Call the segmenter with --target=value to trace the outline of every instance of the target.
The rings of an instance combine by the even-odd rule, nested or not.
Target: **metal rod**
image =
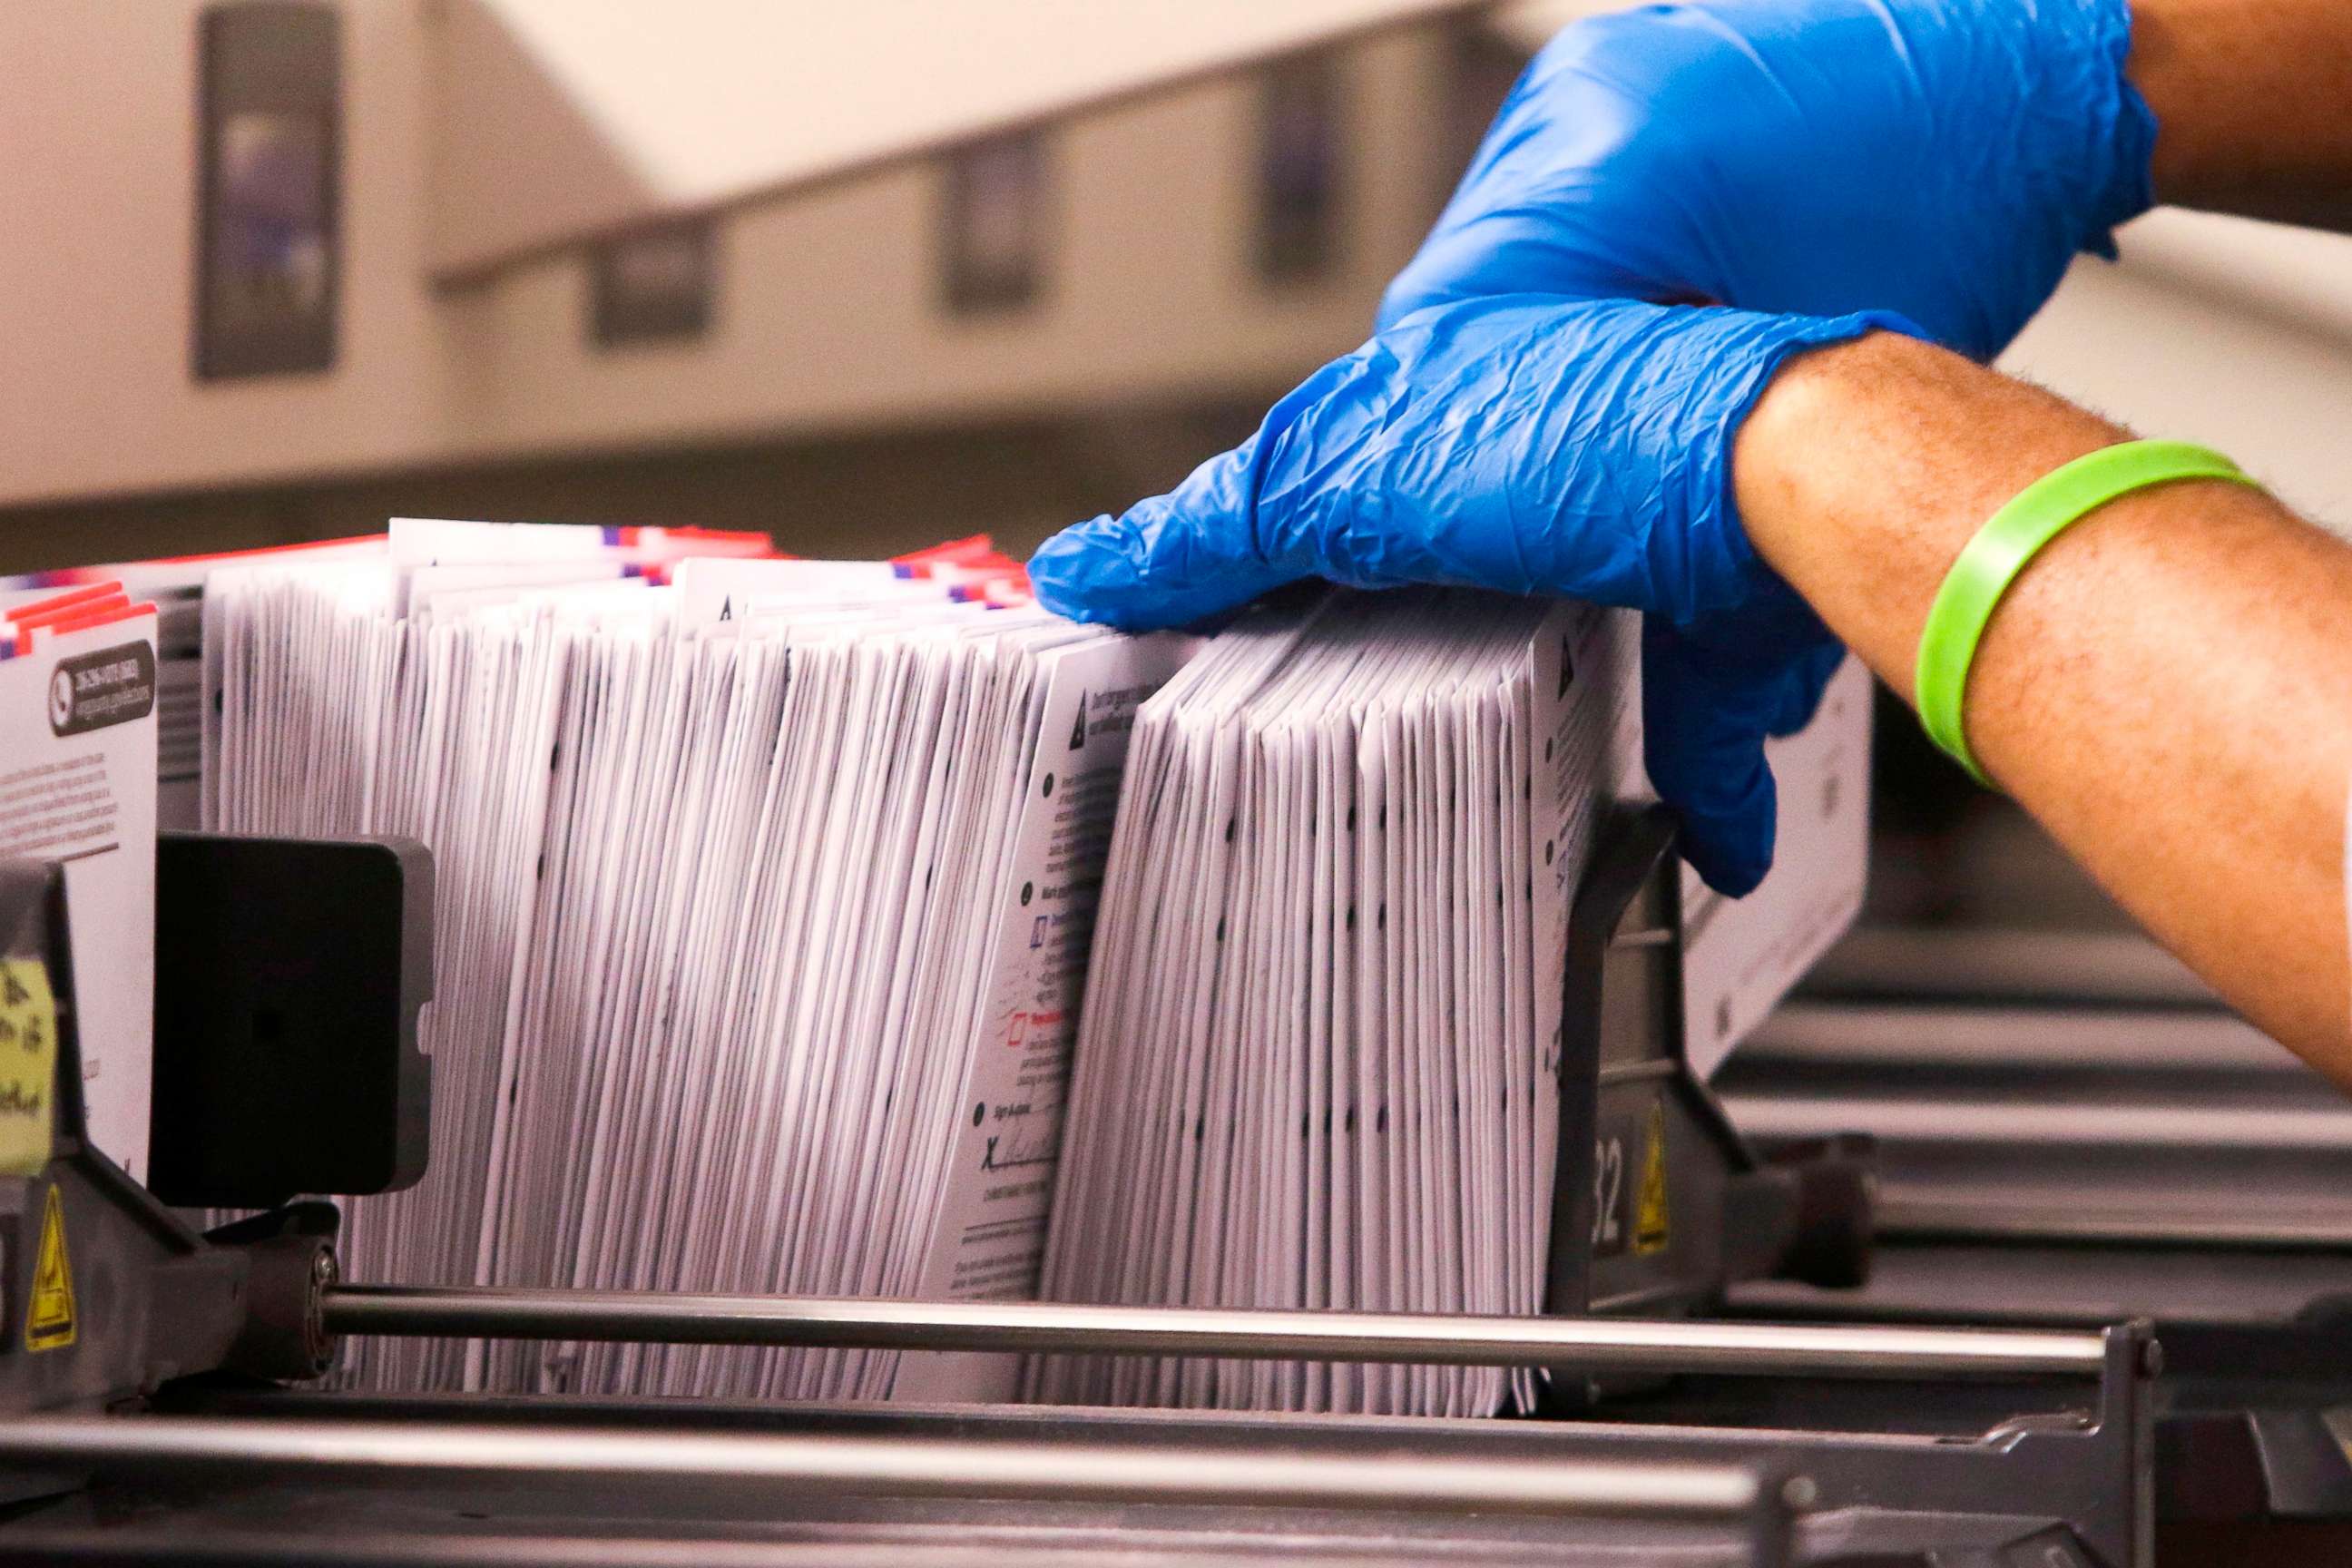
[[[2020,1162],[2046,1149],[2145,1152],[2214,1157],[2284,1153],[2336,1161],[2352,1151],[2352,1109],[2338,1100],[2311,1104],[2081,1104],[1946,1092],[1928,1100],[1873,1091],[1832,1094],[1731,1093],[1723,1097],[1738,1125],[1752,1138],[1802,1138],[1831,1129],[1864,1130],[1884,1142],[1930,1148],[1988,1144]]]
[[[2106,1351],[2100,1332],[1249,1310],[530,1289],[344,1285],[324,1293],[324,1324],[330,1334],[831,1347],[873,1349],[1179,1355],[1418,1364],[1556,1367],[1601,1372],[1917,1376],[2099,1375]]]
[[[1905,1196],[1884,1188],[1874,1233],[1880,1242],[2046,1243],[2095,1247],[2139,1246],[2237,1251],[2352,1252],[2352,1211],[2309,1215],[2268,1215],[2242,1221],[2237,1215],[2167,1213],[2153,1206],[2160,1200],[2148,1196],[2149,1211],[2136,1213],[2090,1205],[2087,1199],[2070,1210],[2042,1200],[2002,1208],[1980,1194],[1963,1201]]]
[[[1911,929],[1865,926],[1848,934],[1812,972],[1807,985],[1819,995],[1868,992],[1912,1000],[1948,998],[1969,1003],[2045,1000],[2074,1005],[2094,1003],[2147,1007],[2220,1007],[2217,996],[2188,969],[2143,935],[2011,928]]]
[[[156,1416],[39,1416],[0,1425],[0,1468],[64,1473],[103,1468],[148,1481],[186,1473],[260,1472],[273,1480],[325,1471],[358,1479],[488,1477],[819,1488],[878,1496],[1360,1508],[1421,1512],[1494,1511],[1523,1515],[1739,1521],[1786,1503],[1747,1469],[1723,1466],[1437,1457],[1410,1451],[1359,1457],[1312,1454],[1282,1446],[1217,1447],[898,1437],[582,1431],[564,1427]]]
[[[1804,1003],[1782,1007],[1741,1048],[1742,1078],[1759,1082],[1785,1063],[1871,1073],[1898,1063],[1907,1074],[1948,1068],[2000,1073],[2015,1082],[2044,1071],[2111,1074],[2119,1091],[2160,1072],[2231,1073],[2232,1086],[2309,1085],[2314,1102],[2330,1091],[2284,1047],[2233,1015],[2217,1012],[1905,1004]]]

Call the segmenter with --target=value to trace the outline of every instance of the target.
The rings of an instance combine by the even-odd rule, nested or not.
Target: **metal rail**
[[[1773,1489],[1739,1466],[1457,1458],[1412,1453],[1356,1457],[1310,1453],[1276,1445],[1223,1447],[952,1438],[581,1431],[571,1427],[155,1416],[39,1416],[0,1425],[0,1470],[60,1472],[102,1469],[147,1482],[177,1476],[257,1472],[274,1481],[324,1473],[357,1479],[491,1478],[712,1485],[793,1486],[877,1496],[1322,1508],[1707,1521],[1759,1519],[1804,1502],[1801,1481]]]
[[[2099,1332],[1251,1310],[528,1289],[343,1285],[323,1293],[323,1321],[329,1334],[795,1346],[902,1350],[1182,1355],[1418,1364],[1572,1368],[1589,1372],[1811,1374],[1852,1377],[2099,1376],[2107,1350]]]
[[[2233,1155],[2308,1154],[2312,1159],[2340,1160],[2352,1152],[2352,1108],[2340,1104],[2081,1104],[1947,1091],[1937,1098],[1910,1098],[1889,1091],[1796,1095],[1742,1089],[1723,1096],[1738,1125],[1753,1137],[1796,1138],[1817,1135],[1823,1127],[1864,1129],[1885,1142],[1927,1148],[1992,1146],[2021,1161],[2036,1151],[2118,1151],[2137,1154],[2214,1158]]]
[[[2017,1003],[2041,1000],[2127,1006],[2221,1009],[2219,998],[2189,971],[2147,938],[2133,933],[1969,926],[1931,929],[1864,925],[1856,929],[1829,952],[1808,978],[1807,989],[1816,996],[1840,996],[1861,993],[1919,1000]]]
[[[2016,1078],[2033,1073],[2102,1074],[2126,1092],[2152,1077],[2168,1073],[2231,1074],[2244,1081],[2276,1086],[2283,1080],[2318,1084],[2312,1070],[2252,1026],[2227,1013],[2143,1007],[1948,1002],[1867,1003],[1811,1001],[1786,1005],[1759,1028],[1734,1059],[1741,1079],[1755,1082],[1783,1063],[1868,1075],[1896,1065],[1911,1075],[1953,1070]]]
[[[2352,1253],[2352,1214],[2302,1216],[2170,1213],[2158,1206],[2158,1194],[2147,1194],[2147,1206],[2136,1213],[2071,1193],[2072,1208],[2054,1201],[1997,1205],[1979,1193],[1950,1200],[1912,1195],[1898,1185],[1884,1186],[1874,1232],[1878,1242],[2041,1243],[2101,1246],[2129,1246],[2266,1252]]]

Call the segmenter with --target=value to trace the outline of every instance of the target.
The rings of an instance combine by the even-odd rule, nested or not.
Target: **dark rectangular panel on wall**
[[[1045,132],[1034,128],[999,135],[956,149],[945,160],[940,215],[941,293],[949,310],[962,315],[1021,309],[1034,303],[1044,288],[1050,236],[1050,163]]]
[[[334,6],[303,0],[238,0],[205,9],[198,23],[197,170],[193,373],[199,381],[330,370],[335,361],[341,263],[341,17]]]
[[[686,342],[704,337],[710,326],[717,287],[717,236],[711,220],[698,216],[626,235],[597,246],[592,257],[593,338],[602,347]]]
[[[1306,282],[1328,275],[1339,262],[1344,231],[1345,85],[1339,59],[1328,51],[1282,60],[1268,68],[1261,79],[1255,172],[1257,271],[1275,284]]]

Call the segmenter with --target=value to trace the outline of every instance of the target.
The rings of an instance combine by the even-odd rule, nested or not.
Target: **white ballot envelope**
[[[1263,608],[1222,635],[1139,711],[1106,875],[1043,1283],[1047,1299],[1112,1303],[1528,1315],[1542,1305],[1557,1145],[1565,968],[1573,904],[1601,824],[1628,778],[1620,748],[1634,712],[1634,619],[1581,605],[1412,589]],[[1512,1380],[1498,1370],[1048,1356],[1028,1369],[1029,1395],[1061,1402],[1472,1415],[1500,1408]]]
[[[1049,1300],[1143,1305],[1529,1315],[1542,1310],[1552,1237],[1568,958],[1577,899],[1609,813],[1653,798],[1643,764],[1637,617],[1582,605],[1416,588],[1259,607],[1220,636],[1139,711],[1104,887],[1042,1289]],[[1850,921],[1862,896],[1869,681],[1850,663],[1805,731],[1772,746],[1780,795],[1778,865],[1748,900],[1720,900],[1687,877],[1685,985],[1695,1067],[1711,1068]],[[1027,1369],[1024,1391],[1048,1402],[1460,1415],[1492,1415],[1529,1381],[1490,1369],[1047,1356]]]
[[[18,602],[0,610],[0,855],[61,864],[71,933],[83,1095],[91,1141],[138,1181],[147,1173],[151,1094],[156,830],[157,706],[156,615],[152,604],[132,602],[111,582]]]
[[[422,1031],[436,1065],[432,1169],[415,1189],[349,1202],[342,1252],[366,1279],[606,1289],[1024,1299],[1034,1296],[1064,1127],[1064,1084],[1121,764],[1138,709],[1184,659],[1183,638],[1131,638],[1060,620],[1022,602],[1017,568],[975,538],[898,562],[767,561],[656,532],[404,521],[367,556],[248,562],[213,572],[203,603],[207,820],[229,831],[410,834],[436,851],[436,989]],[[337,1375],[353,1386],[949,1400],[1002,1397],[1017,1373],[1013,1359],[734,1346],[360,1342]]]

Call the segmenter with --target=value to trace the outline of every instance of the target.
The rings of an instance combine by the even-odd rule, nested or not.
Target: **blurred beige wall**
[[[2076,264],[2055,300],[2004,357],[2002,364],[2149,434],[2203,441],[2229,453],[2293,505],[2339,532],[2352,534],[2352,238],[2168,210],[2152,214],[2121,232],[2121,265],[2087,258]]]
[[[199,385],[189,377],[196,0],[90,7],[79,0],[0,4],[0,59],[23,62],[0,99],[13,221],[0,226],[0,569],[320,537],[375,527],[391,512],[766,527],[803,552],[866,552],[983,527],[1023,545],[1052,527],[1171,483],[1311,365],[1360,340],[1381,283],[1416,243],[1508,68],[1465,28],[1424,25],[1348,45],[1344,227],[1336,268],[1313,283],[1269,289],[1252,270],[1256,83],[1249,72],[1199,82],[1070,119],[1053,136],[1055,244],[1039,301],[1007,316],[959,321],[938,305],[939,164],[925,159],[743,209],[720,225],[717,319],[703,342],[604,351],[590,342],[586,261],[565,252],[464,290],[436,291],[425,281],[425,0],[346,0],[345,265],[341,355],[331,374]],[[2005,363],[2147,429],[2216,442],[2320,516],[2352,521],[2352,241],[2161,213],[2126,232],[2124,266],[2085,261]],[[1525,47],[1562,12],[1507,12],[1489,37]]]
[[[388,466],[446,445],[453,427],[437,378],[448,361],[436,305],[420,285],[423,121],[415,0],[348,0],[346,6],[344,266],[341,355],[331,374],[198,385],[190,377],[195,175],[196,0],[89,4],[83,0],[8,0],[0,5],[0,156],[7,206],[0,240],[0,505],[227,482],[258,475]]]
[[[199,385],[191,377],[195,0],[148,0],[96,13],[78,0],[15,0],[0,8],[0,58],[41,62],[11,77],[0,112],[19,221],[0,228],[0,292],[14,310],[0,348],[0,558],[59,558],[177,547],[170,519],[184,519],[186,548],[238,541],[230,512],[252,510],[255,537],[297,527],[328,492],[472,494],[454,478],[428,493],[420,476],[560,470],[642,452],[763,451],[781,472],[786,448],[896,431],[901,436],[1222,403],[1279,385],[1362,336],[1380,285],[1408,252],[1443,195],[1455,150],[1430,132],[1451,81],[1452,34],[1431,26],[1343,46],[1349,139],[1339,264],[1313,283],[1269,289],[1251,270],[1256,85],[1248,72],[1203,81],[1076,117],[1051,132],[1055,239],[1041,298],[1028,310],[989,320],[956,321],[940,308],[936,261],[940,166],[923,160],[742,209],[721,221],[716,321],[697,343],[601,351],[589,339],[586,260],[565,252],[460,290],[435,290],[425,279],[425,83],[419,0],[345,0],[344,299],[340,352],[331,373]],[[822,514],[774,518],[787,541],[822,536]],[[529,514],[588,510],[553,489]],[[109,519],[120,543],[71,537]]]
[[[1085,114],[1058,126],[1050,141],[1052,257],[1035,305],[984,320],[942,315],[937,284],[938,166],[925,161],[742,211],[722,226],[720,317],[708,343],[690,348],[599,354],[583,341],[585,268],[576,258],[527,269],[448,300],[457,451],[554,450],[598,440],[639,444],[719,437],[787,436],[1090,409],[1150,399],[1204,396],[1280,379],[1360,340],[1380,288],[1424,228],[1445,176],[1420,130],[1443,88],[1442,47],[1427,35],[1400,35],[1353,47],[1346,57],[1355,133],[1339,266],[1310,286],[1269,289],[1253,275],[1251,205],[1255,87],[1244,74]]]
[[[1239,69],[1282,53],[1473,5],[1477,0],[862,0],[852,5],[748,0],[435,0],[428,52],[436,103],[430,265],[436,276],[479,271],[522,253],[679,211],[729,206],[764,192],[932,151],[974,135],[1078,110],[1123,94]]]
[[[1280,384],[1230,402],[1151,405],[1085,417],[1005,421],[784,442],[738,444],[412,469],[373,476],[0,510],[0,574],[68,563],[242,548],[377,531],[392,515],[767,530],[793,552],[831,557],[885,556],[973,531],[993,532],[1003,546],[1022,555],[1055,529],[1171,486],[1202,458],[1245,437]]]

